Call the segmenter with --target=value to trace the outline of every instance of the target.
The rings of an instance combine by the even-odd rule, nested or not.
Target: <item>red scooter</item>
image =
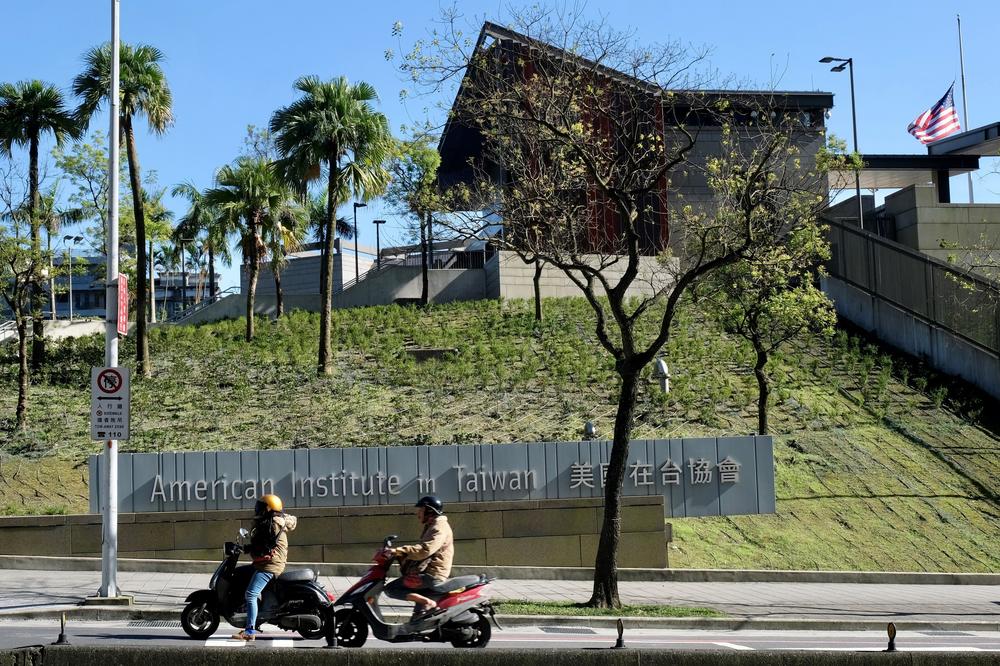
[[[420,592],[437,602],[437,607],[426,614],[401,624],[390,624],[384,619],[377,600],[384,589],[389,569],[396,559],[387,553],[397,536],[393,535],[385,538],[381,549],[374,554],[372,566],[365,575],[334,602],[335,623],[327,626],[327,631],[335,634],[337,645],[345,647],[361,647],[366,641],[370,631],[377,639],[393,643],[414,641],[431,642],[449,642],[456,648],[484,648],[491,638],[491,621],[499,628],[493,607],[485,593],[491,580],[483,575],[470,575],[453,578],[440,585],[435,593]],[[334,638],[328,635],[328,644]]]

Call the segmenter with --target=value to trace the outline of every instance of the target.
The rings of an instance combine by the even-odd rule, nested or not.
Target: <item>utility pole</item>
[[[107,240],[105,338],[105,367],[114,367],[118,366],[118,343],[117,320],[118,315],[119,235],[119,122],[120,115],[119,86],[120,53],[119,18],[120,0],[111,0],[112,15],[111,64],[109,158],[108,236]],[[117,441],[108,439],[103,462],[104,474],[104,486],[102,490],[102,577],[99,597],[120,597],[120,590],[117,583],[118,522],[118,452]],[[146,313],[140,312],[137,316],[144,317]]]

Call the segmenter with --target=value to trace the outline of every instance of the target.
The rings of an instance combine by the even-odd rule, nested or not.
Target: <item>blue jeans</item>
[[[245,596],[247,608],[247,620],[246,633],[251,634],[255,633],[255,628],[258,610],[258,598],[265,587],[275,575],[260,571],[255,571],[248,585]]]

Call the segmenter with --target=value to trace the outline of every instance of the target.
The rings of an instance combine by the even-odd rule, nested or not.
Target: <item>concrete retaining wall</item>
[[[995,663],[996,654],[988,652],[852,652],[787,651],[584,649],[510,649],[464,650],[450,649],[434,650],[403,648],[390,650],[350,649],[333,650],[315,649],[226,649],[195,647],[193,642],[184,649],[162,646],[90,646],[35,647],[0,652],[0,666],[145,666],[170,662],[174,666],[311,666],[315,664],[349,664],[353,666],[382,666],[386,664],[405,664],[409,666],[455,666],[468,664],[506,666],[513,663],[522,666],[640,666],[649,665],[696,666],[766,664],[790,666],[934,666],[944,663],[960,666],[984,666]]]
[[[603,499],[591,499],[469,503],[448,505],[448,515],[456,536],[456,565],[564,567],[593,566],[603,511]],[[292,560],[299,562],[368,562],[379,543],[387,534],[397,534],[404,541],[417,539],[420,533],[411,507],[405,506],[304,508],[293,511],[300,518],[299,527],[290,536]],[[172,513],[119,514],[119,555],[124,558],[151,558],[204,560],[218,560],[224,540],[234,540],[240,527],[250,527],[250,511],[188,511]],[[0,555],[99,556],[101,549],[101,517],[89,515],[12,517],[0,518]],[[632,568],[662,568],[667,565],[662,496],[624,497],[623,530],[618,566]]]
[[[499,259],[497,268],[499,297],[510,299],[534,299],[534,264],[527,264],[514,252],[504,251],[498,253]],[[656,257],[642,256],[640,260],[640,272],[632,286],[627,293],[631,296],[649,296],[663,289],[671,282],[672,278]],[[540,279],[541,297],[580,297],[584,294],[565,274],[561,269],[546,265],[543,269]],[[611,284],[615,284],[624,271],[627,258],[622,256],[617,265],[606,268],[602,272]],[[596,266],[599,259],[595,255],[592,259]],[[599,287],[597,295],[603,295]]]
[[[924,359],[933,367],[942,372],[959,377],[975,385],[1000,401],[1000,357],[904,310],[832,276],[822,278],[822,288],[832,299],[839,315],[887,343],[918,358]]]

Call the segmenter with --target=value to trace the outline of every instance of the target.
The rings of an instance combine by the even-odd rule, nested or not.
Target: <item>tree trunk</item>
[[[317,375],[333,375],[331,338],[333,273],[334,234],[336,215],[336,193],[337,185],[336,166],[336,150],[331,153],[328,159],[328,169],[327,212],[324,231],[324,256],[322,266],[320,338],[319,347]]]
[[[248,274],[249,272],[246,311],[246,327],[245,338],[246,342],[252,342],[254,335],[254,321],[255,295],[259,271],[258,244],[258,223],[256,212],[250,222],[250,244]]]
[[[274,279],[276,294],[276,317],[278,318],[282,317],[284,313],[283,300],[283,294],[281,282],[281,270],[280,266],[272,265],[272,271]]]
[[[617,554],[621,531],[621,499],[634,412],[638,389],[639,371],[621,363],[617,369],[622,381],[615,422],[613,444],[605,484],[605,504],[602,528],[595,563],[593,594],[587,605],[602,608],[620,607],[617,568]]]
[[[208,245],[209,269],[209,289],[210,291],[209,302],[214,303],[216,299],[216,292],[217,288],[216,284],[214,250],[214,245],[210,239]]]
[[[758,435],[768,435],[768,403],[770,390],[768,378],[764,370],[768,360],[768,352],[756,341],[754,341],[754,346],[756,353],[756,363],[754,367],[754,373],[757,380],[759,392],[758,401]]]
[[[156,311],[154,265],[154,259],[153,244],[150,240],[149,245],[148,267],[149,275],[150,312],[150,323],[156,323]]]
[[[36,266],[41,265],[40,226],[36,217],[39,201],[39,171],[38,139],[35,135],[29,142],[29,195],[28,208],[32,255]],[[32,339],[31,370],[36,371],[40,370],[44,362],[45,354],[44,322],[42,315],[42,308],[43,296],[41,286],[36,279],[32,279],[30,289],[30,306],[32,322]]]
[[[540,259],[536,257],[535,262],[533,281],[535,306],[535,319],[537,322],[541,322],[543,318],[540,284],[540,279],[543,269],[543,265]]]
[[[430,217],[429,213],[425,219],[421,219],[420,229],[421,247],[422,285],[421,292],[421,304],[426,306],[429,301],[429,271],[430,251],[428,244]]]
[[[16,324],[18,337],[18,358],[19,362],[18,373],[18,396],[16,410],[16,429],[21,432],[26,431],[27,421],[26,413],[29,385],[28,353],[27,342],[27,321],[23,315],[18,315]]]
[[[147,319],[147,286],[144,268],[146,264],[146,236],[144,210],[142,199],[142,187],[140,177],[140,171],[135,144],[134,132],[130,116],[125,115],[121,120],[125,135],[130,183],[132,194],[136,231],[137,266],[135,291],[136,297],[135,315],[136,319],[136,357],[137,369],[143,377],[149,377],[153,374],[149,350]]]

